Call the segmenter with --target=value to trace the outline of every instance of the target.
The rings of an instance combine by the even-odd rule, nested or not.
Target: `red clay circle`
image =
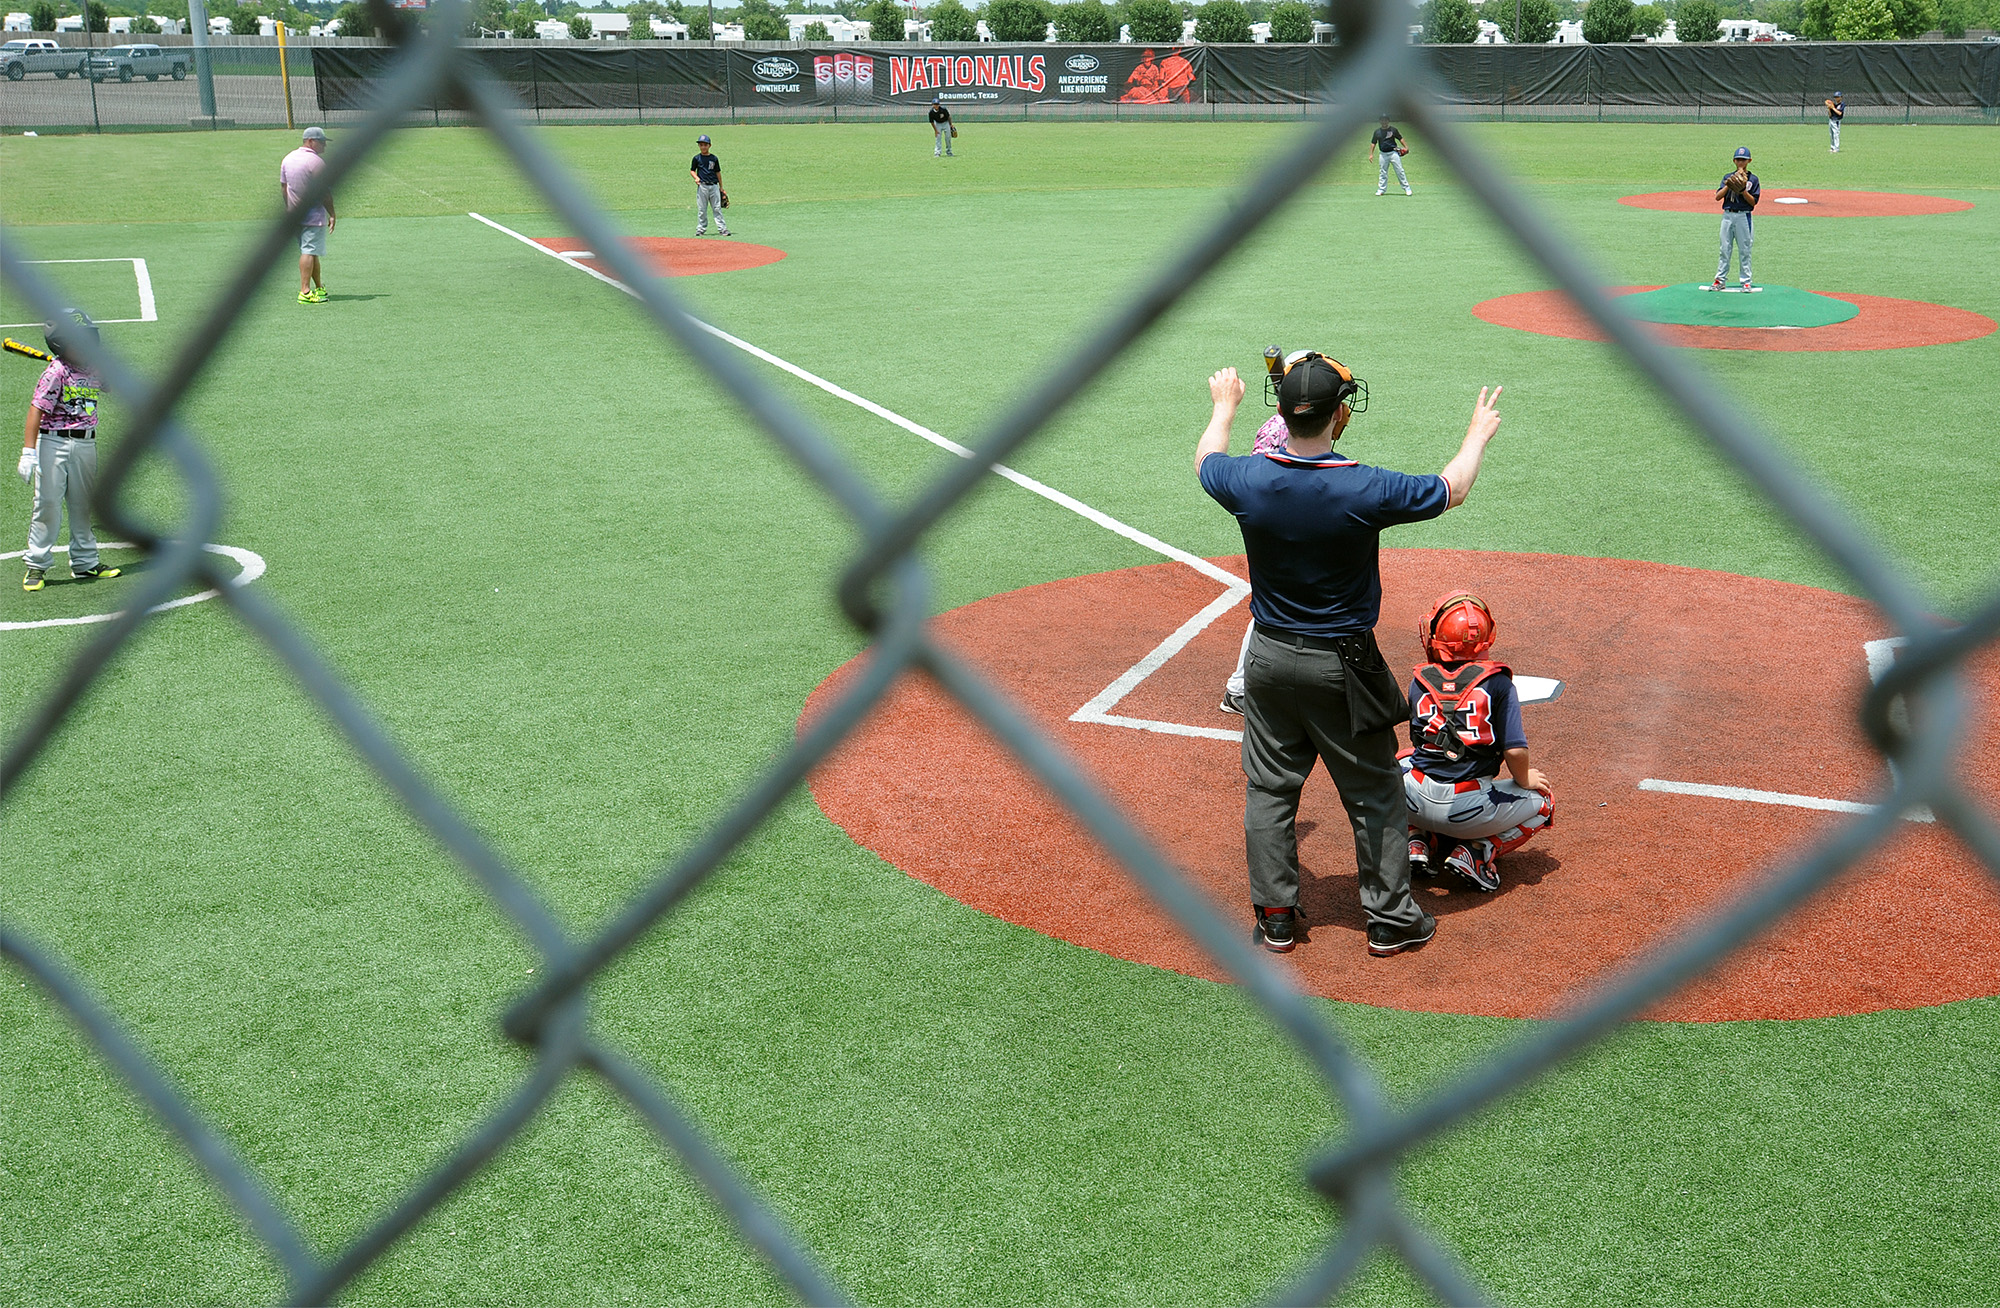
[[[1691,348],[1780,351],[1854,351],[1892,349],[1955,343],[1980,338],[2000,329],[2000,324],[1981,314],[1942,305],[1884,297],[1820,291],[1815,293],[1856,305],[1859,313],[1845,322],[1813,328],[1748,328],[1662,324],[1645,324],[1668,344]],[[1483,301],[1473,307],[1472,314],[1488,323],[1544,335],[1595,342],[1609,339],[1563,291],[1522,292]],[[1614,296],[1659,289],[1653,286],[1610,288]]]
[[[1922,195],[1858,191],[1785,188],[1766,186],[1762,190],[1763,201],[1757,206],[1757,216],[1786,215],[1816,217],[1871,217],[1927,215],[1962,211],[1974,208],[1972,202]],[[1678,212],[1694,212],[1712,215],[1720,212],[1712,190],[1651,193],[1621,197],[1619,203],[1633,207]],[[1778,203],[1785,198],[1804,198],[1805,204]]]
[[[786,252],[775,247],[739,242],[731,238],[627,237],[627,245],[647,256],[655,272],[662,276],[686,276],[748,269],[776,262],[786,257]],[[559,254],[589,249],[585,242],[574,238],[538,238],[537,243]],[[608,275],[610,269],[595,257],[576,261]]]
[[[1557,788],[1557,825],[1502,862],[1503,888],[1493,895],[1419,880],[1419,896],[1441,923],[1428,948],[1382,961],[1366,955],[1347,822],[1323,772],[1307,785],[1301,812],[1303,903],[1311,938],[1275,962],[1316,995],[1408,1010],[1544,1018],[1574,1003],[1593,984],[1736,899],[1850,818],[1836,813],[1640,790],[1645,778],[1865,801],[1882,779],[1851,712],[1868,676],[1863,644],[1884,631],[1864,602],[1808,587],[1654,564],[1551,556],[1384,550],[1383,644],[1393,664],[1414,664],[1417,605],[1446,587],[1470,585],[1496,607],[1502,655],[1520,672],[1564,679],[1563,698],[1524,710],[1532,751]],[[928,681],[907,678],[810,784],[820,808],[867,849],[973,908],[1112,956],[1218,980],[1218,970],[1034,780]],[[1175,563],[1048,583],[980,601],[938,617],[937,636],[996,682],[1083,766],[1229,919],[1250,930],[1237,744],[1068,720],[1218,593],[1213,582]],[[1942,826],[1904,821],[1891,844],[1700,982],[1659,1003],[1649,1017],[1691,1021],[1817,1017],[1924,1006],[2000,992],[2000,891]],[[1241,724],[1215,708],[1247,620],[1241,606],[1226,613],[1111,711],[1135,718],[1226,729]],[[1993,795],[2000,772],[1989,696],[1979,698],[1961,778],[1972,796]],[[831,675],[810,697],[802,721],[817,716],[858,672],[859,659]],[[1995,685],[2000,656],[1969,673],[1969,686]]]

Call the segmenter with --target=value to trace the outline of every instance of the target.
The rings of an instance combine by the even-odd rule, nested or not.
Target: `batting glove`
[[[31,481],[38,465],[38,458],[36,449],[32,447],[24,447],[19,461],[17,465],[17,473],[25,483]]]

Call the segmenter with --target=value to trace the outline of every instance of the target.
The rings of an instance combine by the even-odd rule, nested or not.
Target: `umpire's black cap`
[[[1319,353],[1308,351],[1287,366],[1277,389],[1278,407],[1283,415],[1305,417],[1332,414],[1341,403],[1349,403],[1356,413],[1365,408],[1366,388],[1344,365]]]

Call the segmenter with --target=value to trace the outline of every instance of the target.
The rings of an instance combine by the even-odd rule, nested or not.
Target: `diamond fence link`
[[[447,0],[398,60],[378,108],[344,140],[299,206],[312,207],[371,153],[411,107],[454,85],[558,214],[634,292],[657,326],[690,354],[839,502],[865,537],[838,587],[844,610],[872,639],[865,673],[711,827],[587,941],[573,942],[529,884],[427,785],[298,629],[251,591],[233,586],[203,549],[222,510],[216,476],[174,413],[295,233],[294,219],[276,219],[157,384],[133,371],[105,344],[87,352],[108,387],[131,404],[131,427],[99,486],[99,516],[151,554],[130,609],[85,644],[0,757],[0,805],[32,768],[83,695],[158,604],[189,582],[218,588],[237,618],[271,647],[357,753],[540,953],[542,981],[503,1016],[503,1033],[531,1050],[534,1065],[501,1105],[348,1246],[322,1259],[253,1172],[54,952],[0,920],[0,951],[75,1021],[112,1069],[175,1135],[283,1271],[290,1303],[328,1302],[511,1141],[573,1072],[591,1072],[616,1091],[693,1175],[746,1241],[805,1302],[847,1301],[822,1264],[706,1138],[658,1077],[589,1031],[589,985],[727,860],[907,673],[921,673],[942,688],[1007,746],[1301,1049],[1350,1123],[1347,1137],[1310,1167],[1308,1180],[1340,1210],[1319,1250],[1271,1295],[1276,1303],[1330,1300],[1375,1252],[1392,1252],[1444,1303],[1481,1303],[1484,1294],[1445,1244],[1400,1206],[1395,1175],[1403,1155],[1572,1056],[1719,961],[1882,843],[1910,807],[1927,806],[2000,878],[2000,831],[1952,781],[1948,765],[1961,717],[1958,678],[1965,659],[2000,633],[2000,595],[1960,626],[1940,628],[1910,581],[1708,383],[1617,309],[1597,278],[1479,155],[1444,113],[1404,37],[1401,0],[1337,0],[1330,8],[1351,52],[1327,86],[1322,114],[1242,192],[1250,199],[1225,215],[1123,305],[1046,381],[900,514],[892,513],[810,422],[693,320],[665,281],[650,276],[601,212],[522,125],[517,106],[460,57],[454,38],[464,0]],[[1710,440],[1883,611],[1907,641],[1896,664],[1864,698],[1860,715],[1893,780],[1877,803],[1710,921],[1657,949],[1563,1019],[1537,1027],[1408,1111],[1392,1113],[1382,1081],[1317,1007],[1298,993],[1002,693],[930,639],[928,578],[914,556],[927,531],[1328,164],[1368,119],[1389,108],[1409,116],[1498,220]],[[179,474],[190,508],[170,530],[135,520],[122,497],[133,470],[155,457]],[[51,320],[62,301],[11,246],[0,241],[0,273]]]

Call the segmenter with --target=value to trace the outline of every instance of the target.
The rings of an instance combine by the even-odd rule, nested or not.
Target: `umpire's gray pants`
[[[1751,282],[1751,258],[1753,234],[1752,215],[1749,211],[1725,211],[1722,215],[1720,234],[1720,251],[1717,280],[1726,282],[1733,240],[1738,253],[1741,281]]]
[[[728,230],[720,202],[721,187],[719,183],[715,185],[705,185],[697,183],[697,201],[698,219],[696,235],[705,235],[712,211],[719,232],[726,235]]]
[[[1359,735],[1351,731],[1342,661],[1335,652],[1297,648],[1254,631],[1246,655],[1245,729],[1241,757],[1246,780],[1245,833],[1252,902],[1265,907],[1289,907],[1298,904],[1300,879],[1295,824],[1301,791],[1317,758],[1334,781],[1353,828],[1361,903],[1369,922],[1409,927],[1422,917],[1410,889],[1407,813],[1394,729]]]
[[[44,431],[38,434],[33,506],[24,563],[26,568],[48,570],[66,505],[69,519],[70,565],[73,570],[95,568],[99,562],[98,545],[91,526],[89,500],[94,487],[97,453],[95,439],[74,439]]]

